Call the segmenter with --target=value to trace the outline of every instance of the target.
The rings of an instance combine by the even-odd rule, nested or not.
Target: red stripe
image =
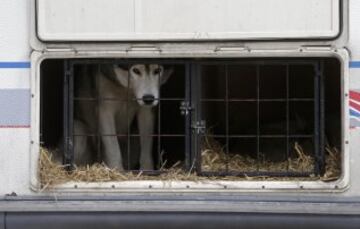
[[[360,105],[351,101],[350,102],[350,106],[354,108],[359,112],[360,112]]]
[[[357,101],[360,101],[360,93],[359,92],[351,91],[350,92],[350,98]]]
[[[0,128],[30,128],[30,125],[0,125]]]

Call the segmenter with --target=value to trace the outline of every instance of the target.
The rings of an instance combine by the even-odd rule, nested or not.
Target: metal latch
[[[194,130],[196,134],[205,134],[206,128],[206,121],[204,120],[199,120],[201,121],[197,121],[193,126],[192,124],[192,129]]]
[[[180,105],[181,116],[182,115],[188,115],[193,108],[191,107],[190,102],[186,101],[182,101]]]

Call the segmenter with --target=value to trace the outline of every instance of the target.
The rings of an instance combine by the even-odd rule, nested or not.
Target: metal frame
[[[222,180],[205,182],[183,181],[169,181],[165,183],[162,181],[145,181],[111,182],[105,183],[97,182],[93,183],[77,182],[71,182],[57,186],[53,191],[57,193],[67,192],[70,196],[86,192],[90,194],[99,193],[102,195],[112,195],[114,191],[119,194],[134,193],[158,193],[161,195],[168,193],[175,193],[179,194],[188,193],[217,193],[219,192],[230,195],[237,193],[272,193],[276,195],[283,192],[290,193],[300,193],[304,194],[311,193],[339,193],[347,191],[350,187],[351,174],[350,167],[350,133],[347,129],[349,122],[349,111],[348,106],[349,98],[348,94],[349,88],[349,52],[345,49],[313,47],[294,49],[287,47],[273,45],[278,51],[261,48],[261,46],[254,50],[234,52],[233,51],[217,53],[203,51],[200,53],[189,53],[185,50],[179,53],[149,53],[145,52],[129,53],[125,53],[121,51],[102,52],[94,50],[74,53],[72,50],[59,50],[56,52],[42,52],[34,51],[31,56],[31,91],[32,95],[31,102],[31,106],[30,173],[30,183],[29,187],[32,191],[37,192],[41,191],[40,182],[38,176],[38,163],[40,148],[40,100],[41,96],[40,85],[40,80],[41,76],[40,67],[42,62],[47,59],[66,59],[115,58],[119,59],[124,58],[145,58],[149,57],[168,58],[194,58],[198,57],[205,58],[235,58],[239,59],[250,58],[279,58],[283,59],[302,58],[310,59],[315,58],[333,58],[339,61],[340,67],[340,71],[341,109],[341,138],[342,150],[341,155],[343,159],[341,163],[341,177],[337,180],[326,182],[320,180],[312,181],[293,180],[279,181],[268,180],[254,181],[240,180],[242,181],[228,181]]]
[[[100,138],[103,136],[113,136],[115,135],[103,134],[99,134],[99,127],[96,134],[73,134],[74,106],[74,101],[96,101],[96,108],[97,126],[98,128],[99,103],[102,101],[117,101],[126,102],[127,106],[130,98],[129,94],[126,99],[106,98],[100,98],[98,87],[98,76],[95,80],[96,90],[96,98],[83,98],[74,96],[74,69],[76,65],[87,64],[112,64],[110,63],[128,65],[141,63],[148,64],[154,63],[159,64],[169,64],[184,65],[186,75],[184,78],[185,83],[184,88],[184,98],[177,97],[175,98],[161,98],[161,89],[159,95],[158,104],[155,108],[157,111],[157,117],[156,117],[158,125],[154,127],[157,128],[157,133],[147,137],[157,137],[157,152],[158,160],[155,165],[158,169],[147,171],[140,171],[143,173],[149,175],[157,175],[161,173],[160,169],[161,145],[161,137],[184,137],[185,170],[186,169],[190,168],[191,159],[191,141],[190,132],[191,120],[190,111],[191,113],[190,88],[190,66],[187,61],[178,60],[144,59],[128,60],[130,59],[110,59],[106,60],[102,59],[92,59],[88,60],[65,60],[64,91],[64,108],[63,125],[64,129],[63,133],[64,137],[64,157],[63,162],[67,169],[70,170],[74,168],[74,137],[78,136],[95,137],[97,138],[97,158],[101,160],[101,149]],[[185,115],[184,134],[161,134],[161,101],[179,102],[179,114]],[[130,126],[128,126],[127,134],[115,134],[119,137],[127,137],[127,151],[128,161],[126,162],[129,167],[130,164],[130,147],[131,137],[140,137],[140,134],[135,134],[131,133]],[[139,172],[139,170],[129,170],[135,172]],[[129,118],[127,113],[127,122],[129,122]]]
[[[104,100],[119,101],[116,99],[104,98],[100,99],[98,93],[96,98],[75,98],[73,93],[74,87],[74,65],[84,64],[117,63],[125,64],[138,63],[181,64],[185,65],[185,97],[180,106],[180,112],[185,116],[185,144],[184,148],[185,152],[185,171],[192,171],[196,170],[199,175],[210,176],[265,176],[288,177],[306,177],[314,174],[319,175],[324,174],[324,92],[323,65],[321,61],[313,60],[224,60],[182,60],[146,59],[112,59],[108,60],[100,59],[92,59],[90,60],[66,60],[64,65],[65,69],[64,84],[64,145],[65,143],[64,162],[69,170],[72,168],[74,159],[73,144],[74,140],[73,129],[74,100],[88,100],[96,101],[98,107],[100,101]],[[200,68],[205,65],[219,65],[223,66],[225,70],[226,91],[226,98],[218,100],[226,103],[226,132],[225,136],[226,140],[226,154],[229,155],[229,151],[228,146],[230,137],[243,138],[256,138],[256,153],[258,162],[260,155],[260,142],[261,138],[286,138],[286,149],[287,159],[289,156],[289,138],[314,138],[315,163],[313,172],[287,172],[259,171],[259,164],[256,172],[250,171],[228,171],[228,162],[226,165],[226,171],[215,172],[205,171],[201,171],[201,139],[205,133],[206,123],[202,120],[201,101],[207,101],[206,99],[201,98],[201,75]],[[228,90],[228,73],[227,66],[230,64],[243,65],[256,65],[257,73],[257,97],[253,99],[229,99]],[[229,135],[229,101],[237,101],[256,102],[257,106],[257,135]],[[286,98],[282,99],[260,99],[260,66],[266,65],[280,65],[286,67]],[[286,135],[260,135],[260,101],[275,102],[286,102]],[[298,101],[314,101],[314,135],[289,135],[289,101],[295,102]],[[304,64],[313,66],[315,74],[314,79],[314,98],[289,98],[289,65],[304,65]],[[161,133],[161,114],[160,110],[161,106],[161,102],[157,105],[158,133],[150,137],[158,137],[158,145],[157,154],[160,159],[161,147],[161,137],[167,137]],[[128,134],[119,136],[127,137],[128,157],[128,163],[129,165],[130,143],[130,137],[137,137],[141,135],[131,134],[128,128]],[[159,101],[175,101],[181,98],[168,98],[164,99],[160,96]],[[99,154],[100,146],[100,135],[97,131],[97,151]],[[155,175],[162,171],[145,171],[150,175]],[[217,99],[210,99],[209,101],[214,101]],[[161,168],[160,163],[156,167]],[[93,134],[85,136],[95,136]]]
[[[197,128],[201,130],[195,132],[199,135],[196,138],[196,146],[195,150],[197,153],[197,174],[205,176],[255,176],[290,177],[308,177],[314,175],[318,176],[323,174],[325,170],[324,145],[324,120],[325,116],[324,109],[324,84],[323,65],[322,61],[316,60],[253,60],[247,61],[242,60],[238,61],[217,60],[213,61],[200,61],[197,69],[195,79],[197,92],[195,92],[196,112]],[[261,138],[286,138],[286,154],[289,159],[289,142],[290,138],[313,138],[314,154],[314,171],[309,172],[299,171],[276,172],[272,171],[260,171],[259,163],[257,166],[257,171],[229,171],[227,161],[225,171],[203,171],[201,167],[201,142],[205,135],[204,128],[205,120],[202,119],[201,101],[215,102],[225,102],[225,108],[226,126],[225,135],[211,135],[212,138],[223,137],[227,140],[224,146],[228,161],[229,159],[229,140],[231,137],[242,138],[256,138],[256,156],[258,163],[260,158],[260,144]],[[256,72],[257,96],[253,99],[229,99],[228,90],[228,64],[245,65],[256,65]],[[256,102],[257,112],[256,135],[229,135],[229,101],[248,102]],[[266,65],[274,65],[286,67],[286,99],[260,99],[260,67]],[[286,102],[286,135],[266,135],[260,134],[260,101],[273,102]],[[314,101],[314,134],[310,135],[289,134],[289,101],[295,102],[304,101]],[[314,69],[314,97],[310,99],[306,98],[289,98],[289,65],[311,65]],[[209,99],[201,97],[201,78],[200,68],[205,65],[217,65],[225,68],[225,99]]]

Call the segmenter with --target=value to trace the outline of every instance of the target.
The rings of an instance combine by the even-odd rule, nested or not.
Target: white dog
[[[123,170],[123,162],[122,151],[120,147],[120,143],[116,134],[127,134],[131,124],[136,116],[140,137],[140,170],[154,170],[154,165],[152,151],[152,136],[154,129],[154,107],[159,103],[159,94],[160,86],[166,82],[173,70],[171,69],[165,69],[162,65],[154,64],[133,64],[126,71],[121,65],[100,65],[90,71],[88,69],[83,71],[81,79],[86,81],[79,83],[77,97],[94,97],[94,85],[90,91],[91,83],[85,82],[90,80],[89,74],[97,78],[97,93],[100,98],[99,106],[96,112],[94,104],[83,102],[79,102],[76,109],[75,118],[76,123],[83,123],[85,127],[80,130],[75,129],[80,125],[74,126],[74,133],[84,132],[84,129],[94,130],[98,127],[98,131],[101,136],[102,150],[103,160],[109,167]],[[75,154],[82,155],[86,155],[87,144],[89,144],[86,137],[83,138],[79,137],[75,139],[74,146]],[[98,125],[96,127],[96,113],[98,113]],[[79,155],[77,160],[82,160]]]

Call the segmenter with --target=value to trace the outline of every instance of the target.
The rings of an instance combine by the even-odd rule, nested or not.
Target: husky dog
[[[75,106],[75,123],[81,123],[81,130],[74,128],[74,133],[79,132],[84,132],[84,129],[91,130],[95,130],[100,134],[102,158],[108,167],[124,170],[122,153],[127,149],[121,149],[121,145],[117,135],[126,135],[136,117],[138,130],[140,137],[140,157],[139,162],[141,170],[153,170],[154,166],[152,152],[154,124],[154,107],[159,103],[159,94],[160,86],[166,82],[173,71],[172,69],[165,69],[164,66],[156,64],[135,64],[126,69],[121,65],[102,64],[102,65],[83,67],[75,82],[76,92],[75,93],[77,97],[93,98],[98,95],[99,99],[98,108],[94,103],[79,101]],[[78,137],[74,144],[75,154],[84,155],[90,138],[94,149],[96,144],[94,138]]]

